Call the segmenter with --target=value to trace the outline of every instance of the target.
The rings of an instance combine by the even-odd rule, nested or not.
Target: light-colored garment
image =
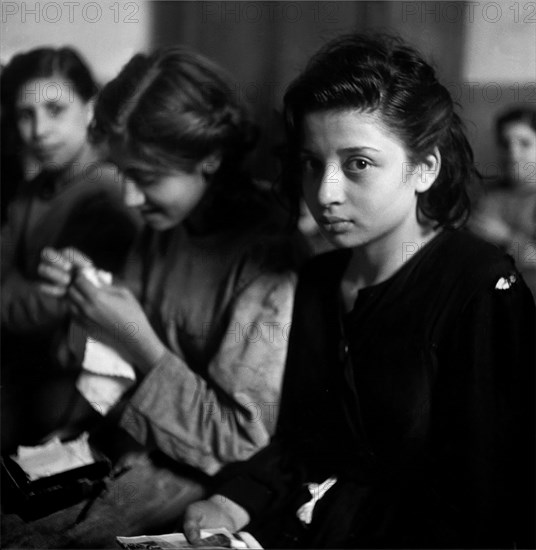
[[[267,443],[275,428],[290,325],[296,274],[290,267],[281,269],[282,246],[276,237],[260,225],[239,232],[193,237],[181,226],[164,233],[147,231],[138,250],[128,264],[127,280],[138,296],[153,326],[168,348],[168,352],[142,382],[126,408],[121,423],[139,442],[157,447],[171,457],[214,475],[223,464],[247,458]]]

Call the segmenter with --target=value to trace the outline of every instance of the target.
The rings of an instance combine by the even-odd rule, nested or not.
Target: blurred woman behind
[[[496,138],[500,153],[500,158],[503,169],[503,178],[484,193],[478,202],[470,222],[472,230],[487,240],[500,246],[513,256],[533,295],[536,296],[536,110],[528,107],[508,110],[497,119],[495,126]]]
[[[93,101],[97,88],[90,71],[78,54],[71,48],[40,48],[15,56],[2,72],[2,138],[9,150],[10,167],[5,170],[14,180],[2,184],[17,188],[2,228],[2,278],[1,295],[2,357],[4,369],[3,430],[4,451],[21,442],[29,443],[37,441],[59,427],[91,418],[92,414],[75,389],[74,382],[81,359],[72,340],[68,342],[66,330],[71,316],[65,301],[39,292],[38,264],[45,247],[75,247],[83,254],[99,259],[99,264],[109,271],[116,272],[121,268],[137,230],[137,218],[123,205],[120,181],[114,167],[102,162],[100,153],[88,143],[87,129],[93,113]],[[26,404],[23,410],[19,396],[24,394]]]

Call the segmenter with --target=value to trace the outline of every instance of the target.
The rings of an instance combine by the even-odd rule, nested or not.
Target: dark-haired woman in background
[[[293,246],[285,230],[286,216],[271,195],[259,187],[243,169],[243,159],[254,142],[254,129],[235,97],[227,75],[208,60],[186,49],[168,48],[148,56],[136,55],[100,95],[95,113],[94,137],[107,140],[112,158],[124,174],[126,202],[138,210],[148,224],[128,264],[125,281],[129,289],[119,284],[97,288],[80,272],[66,289],[73,274],[57,263],[44,261],[40,272],[54,282],[57,294],[65,293],[82,320],[97,331],[97,336],[117,351],[134,366],[142,380],[122,416],[121,425],[146,447],[156,448],[178,462],[212,475],[225,464],[248,457],[267,443],[275,426],[294,291],[295,273]],[[130,338],[116,337],[118,327],[136,327]]]
[[[493,183],[478,201],[470,221],[470,228],[482,237],[501,247],[515,258],[517,264],[536,300],[536,109],[529,107],[521,107],[508,110],[496,119],[495,133],[501,156],[501,161],[504,172],[502,180]]]
[[[3,166],[3,176],[14,178],[1,184],[17,188],[2,229],[2,294],[1,307],[3,382],[4,390],[2,424],[3,451],[7,452],[18,443],[34,443],[57,428],[92,416],[92,409],[85,405],[75,388],[74,382],[81,359],[70,347],[67,336],[70,314],[65,301],[40,293],[37,269],[43,248],[72,246],[92,257],[108,271],[116,272],[122,267],[139,225],[134,215],[123,205],[119,175],[112,165],[103,163],[97,150],[88,143],[87,131],[93,110],[93,100],[97,87],[88,68],[76,52],[69,48],[43,48],[16,55],[3,70],[1,81],[2,121],[2,140],[9,166]]]
[[[198,541],[200,528],[225,526],[234,532],[246,526],[266,547],[339,548],[534,548],[534,308],[529,291],[510,258],[496,248],[458,229],[468,214],[467,186],[475,174],[472,153],[448,92],[437,80],[432,68],[412,49],[396,39],[355,35],[335,40],[319,52],[284,95],[289,153],[289,185],[301,182],[305,199],[323,233],[339,249],[314,259],[304,267],[298,283],[278,428],[270,445],[245,463],[229,468],[215,496],[188,507],[183,528],[191,541]]]

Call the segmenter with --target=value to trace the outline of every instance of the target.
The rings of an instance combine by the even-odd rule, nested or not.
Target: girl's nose
[[[344,191],[340,168],[334,164],[330,163],[326,165],[318,191],[318,200],[321,205],[325,207],[335,204],[340,204],[344,202]]]
[[[35,110],[32,122],[32,131],[34,139],[38,140],[42,139],[48,135],[50,131],[51,127],[51,122],[49,117],[43,112],[39,110]]]
[[[133,180],[125,178],[124,183],[124,200],[127,206],[132,207],[138,207],[143,205],[146,201],[144,193],[141,191]]]

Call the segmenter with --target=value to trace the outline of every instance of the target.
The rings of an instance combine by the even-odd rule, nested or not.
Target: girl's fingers
[[[51,284],[44,283],[40,283],[38,286],[39,290],[44,293],[54,297],[61,297],[65,296],[67,291],[67,287],[59,286]]]
[[[52,265],[62,270],[69,272],[73,267],[73,263],[69,259],[67,255],[63,251],[59,251],[51,247],[45,247],[41,252],[41,257],[43,262],[47,264]]]
[[[92,267],[93,263],[91,259],[75,248],[70,247],[60,250],[62,257],[69,261],[71,265],[81,269],[87,267]]]
[[[183,530],[186,537],[190,544],[195,545],[199,543],[201,539],[200,532],[201,531],[200,526],[198,522],[194,520],[189,520],[184,523]]]
[[[71,277],[70,272],[51,264],[41,262],[38,267],[38,274],[43,278],[48,280],[48,281],[57,285],[66,287],[70,283]]]
[[[106,291],[106,287],[99,286],[95,284],[93,277],[89,278],[86,274],[83,269],[78,271],[75,277],[71,286],[75,288],[84,298],[86,301],[90,301],[94,299],[99,292]]]
[[[84,310],[88,303],[88,300],[84,293],[80,292],[77,286],[71,285],[67,291],[68,296],[73,303],[80,311],[82,314]]]

